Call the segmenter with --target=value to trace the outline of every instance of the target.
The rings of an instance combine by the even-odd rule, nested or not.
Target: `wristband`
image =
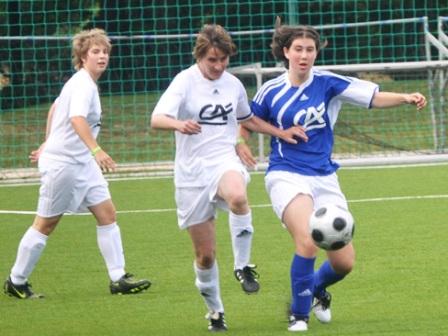
[[[237,140],[237,144],[240,143],[245,143],[246,141],[242,138],[238,138]]]
[[[92,156],[96,156],[94,155],[101,150],[101,147],[99,146],[95,148],[91,151]]]

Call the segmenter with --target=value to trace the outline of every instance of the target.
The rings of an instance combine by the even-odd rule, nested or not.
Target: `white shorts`
[[[283,213],[289,203],[299,194],[304,194],[309,195],[313,198],[314,204],[314,210],[323,205],[330,203],[336,204],[345,209],[348,209],[347,201],[341,190],[336,173],[331,174],[327,176],[308,176],[285,171],[271,171],[265,177],[265,184],[274,210],[279,219],[282,220]]]
[[[220,209],[224,211],[228,211],[228,205],[224,200],[216,195],[217,193],[219,183],[224,173],[228,171],[233,170],[240,172],[244,178],[247,185],[250,181],[250,176],[242,164],[234,162],[222,164],[220,167],[221,168],[208,178],[209,184],[203,187],[184,187],[176,188],[175,193],[175,198],[177,205],[178,224],[180,229],[183,230],[191,226],[198,224],[203,223],[212,217],[216,219],[218,215],[217,210]]]
[[[41,186],[39,192],[39,196],[37,214],[44,218],[53,217],[65,213],[73,213],[88,212],[87,207],[98,205],[104,201],[111,198],[107,182],[96,162],[93,160],[85,164],[67,164],[43,159],[39,164],[39,171],[41,175]]]

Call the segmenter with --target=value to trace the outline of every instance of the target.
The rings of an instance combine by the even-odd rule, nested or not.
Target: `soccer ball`
[[[317,209],[313,212],[310,218],[308,231],[312,239],[317,246],[325,250],[331,251],[338,250],[347,245],[352,240],[354,233],[354,220],[351,213],[334,204],[328,204]]]

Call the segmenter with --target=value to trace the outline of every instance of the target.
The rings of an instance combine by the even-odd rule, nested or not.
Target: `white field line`
[[[348,203],[361,203],[372,202],[395,201],[400,201],[420,199],[435,199],[448,198],[448,195],[427,195],[425,196],[413,196],[391,197],[376,198],[353,200],[348,200]],[[137,210],[131,210],[117,211],[117,214],[140,213],[153,213],[170,212],[174,212],[177,210],[174,208],[169,208],[165,209],[159,209]],[[0,210],[0,214],[28,215],[35,215],[35,211],[28,211],[6,210]],[[271,207],[271,204],[262,204],[258,205],[251,205],[251,208],[260,208]],[[83,213],[81,214],[75,214],[78,215],[90,215],[90,213]],[[68,215],[74,215],[72,214],[65,214]]]

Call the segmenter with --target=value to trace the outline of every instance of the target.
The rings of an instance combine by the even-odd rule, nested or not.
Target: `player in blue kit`
[[[254,267],[249,264],[253,231],[252,216],[247,197],[246,186],[249,181],[249,175],[235,151],[238,132],[238,123],[242,123],[252,130],[280,137],[296,144],[295,136],[306,138],[303,127],[297,125],[284,131],[269,124],[254,116],[250,109],[247,95],[242,83],[234,76],[225,71],[229,62],[230,57],[236,53],[236,48],[227,31],[219,25],[205,25],[198,35],[193,53],[196,63],[176,76],[156,105],[151,118],[151,127],[155,128],[175,131],[176,149],[174,173],[175,191],[179,229],[188,230],[196,256],[193,266],[196,277],[195,284],[204,300],[209,312],[206,317],[209,321],[209,332],[222,331],[227,330],[220,290],[218,265],[216,261],[216,251],[215,220],[218,208],[229,212],[229,224],[234,256],[234,275],[248,295],[259,292],[259,285]]]
[[[309,218],[313,210],[327,203],[333,203],[348,210],[346,198],[341,191],[336,172],[339,166],[332,160],[333,130],[342,104],[347,103],[370,108],[384,108],[413,103],[419,110],[427,104],[426,98],[420,93],[403,94],[388,92],[380,92],[378,85],[370,82],[314,69],[313,65],[320,49],[325,46],[316,30],[309,26],[295,26],[281,25],[278,18],[271,46],[274,56],[285,64],[287,71],[279,76],[266,82],[257,93],[251,103],[251,110],[258,117],[281,129],[299,125],[305,128],[308,141],[298,140],[298,144],[288,143],[276,137],[271,138],[271,152],[265,182],[275,212],[288,230],[295,244],[295,253],[290,270],[292,293],[292,298],[289,331],[306,331],[311,309],[319,321],[327,324],[331,319],[330,305],[331,295],[325,288],[342,280],[353,268],[355,255],[352,243],[339,250],[327,252],[327,260],[315,271],[315,262],[318,250],[308,233]],[[240,140],[237,146],[238,155],[246,165],[253,166],[255,161],[245,141],[249,140],[251,131],[240,124]]]

